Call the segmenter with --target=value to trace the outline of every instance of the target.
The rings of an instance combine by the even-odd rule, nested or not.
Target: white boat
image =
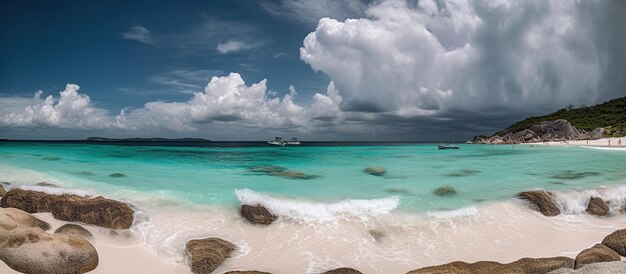
[[[291,140],[286,142],[287,145],[299,145],[301,144],[299,140],[297,139],[299,138],[293,137],[292,136]]]
[[[442,145],[438,145],[438,149],[460,149],[460,147],[456,145],[450,144],[444,144]]]
[[[281,146],[285,146],[286,142],[284,141],[282,137],[278,136],[272,141],[268,141],[268,144],[273,145]]]

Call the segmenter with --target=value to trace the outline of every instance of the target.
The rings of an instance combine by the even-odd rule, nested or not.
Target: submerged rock
[[[286,171],[282,171],[274,174],[274,175],[285,178],[290,179],[304,179],[306,180],[315,178],[318,176],[312,175],[308,175],[304,173],[296,171],[292,171],[288,170]]]
[[[122,173],[113,173],[108,176],[112,177],[117,178],[123,177],[126,177],[126,175]]]
[[[540,211],[543,215],[548,216],[555,216],[561,213],[553,198],[551,193],[541,190],[536,191],[530,191],[522,192],[517,195],[520,198],[528,201],[533,209]]]
[[[478,170],[468,169],[464,169],[462,170],[448,174],[448,176],[455,177],[463,177],[473,175],[481,172]]]
[[[35,224],[30,225],[22,221],[35,218],[23,211],[15,209],[4,208],[0,210],[0,228],[10,227],[10,229],[0,229],[0,239],[4,239],[0,244],[0,259],[11,268],[17,271],[27,273],[84,273],[95,269],[98,264],[98,255],[96,249],[86,240],[79,236],[73,235],[52,235],[45,232]]]
[[[55,157],[47,156],[49,157],[45,157],[41,158],[44,160],[53,161],[61,160],[60,159],[59,157]]]
[[[29,213],[46,212],[51,212],[54,218],[61,220],[73,222],[81,222],[85,223],[113,229],[128,229],[132,224],[134,211],[125,203],[101,197],[83,197],[65,194],[61,195],[54,195],[37,191],[25,190],[14,188],[9,191],[0,201],[0,206],[17,208],[25,211]]]
[[[569,170],[560,173],[553,176],[552,177],[552,178],[559,179],[571,180],[580,179],[587,177],[594,176],[598,176],[602,174],[598,172],[576,172]]]
[[[88,171],[83,171],[79,173],[82,175],[89,176],[95,175],[93,174],[95,173]]]
[[[267,166],[257,166],[250,168],[251,173],[252,172],[259,173],[268,173],[266,174],[278,173],[287,170],[287,168],[279,166],[269,165],[265,165]]]
[[[336,269],[327,271],[322,274],[362,274],[362,272],[352,268],[338,268]]]
[[[188,263],[191,271],[196,274],[206,274],[211,273],[221,265],[226,259],[230,257],[231,253],[236,249],[236,245],[218,238],[206,238],[204,239],[197,239],[188,241],[185,245],[186,254],[188,258]]]
[[[251,172],[265,174],[267,175],[280,177],[288,179],[302,179],[306,180],[311,179],[319,177],[315,175],[309,175],[298,171],[288,170],[287,168],[278,166],[270,165],[265,166],[256,166],[249,169]]]
[[[45,182],[40,182],[36,184],[37,186],[52,187],[57,187],[57,185],[51,183]]]
[[[379,242],[388,235],[383,231],[377,230],[369,230],[368,232],[371,237],[376,241]]]
[[[385,193],[386,192],[390,194],[400,194],[410,196],[414,195],[412,192],[406,189],[398,188],[388,188],[390,189],[385,189]]]
[[[373,167],[366,167],[364,170],[364,172],[375,176],[382,176],[386,174],[387,173],[387,169],[384,167],[379,167],[375,166]]]
[[[588,264],[601,262],[620,261],[621,259],[620,255],[617,252],[602,244],[597,244],[592,247],[582,251],[576,256],[575,261],[575,269],[579,268],[584,265]]]
[[[608,205],[601,198],[595,197],[591,197],[588,203],[588,205],[586,209],[586,212],[593,215],[602,216],[607,216],[610,214]]]
[[[617,252],[618,254],[622,256],[626,256],[626,229],[622,229],[614,232],[610,234],[603,239],[601,243],[606,246]]]
[[[442,265],[426,267],[411,271],[406,274],[427,274],[442,273],[465,273],[469,274],[478,273],[489,273],[526,274],[545,273],[562,268],[574,268],[574,260],[566,257],[551,257],[549,258],[524,258],[514,262],[506,264],[502,264],[497,262],[487,261],[482,261],[471,263],[462,262],[458,261]]]
[[[439,187],[434,190],[434,194],[440,196],[451,196],[457,194],[456,190],[453,187],[449,186],[443,186]]]
[[[277,217],[264,207],[260,205],[253,206],[245,204],[241,206],[241,214],[245,219],[254,224],[268,225],[275,221]]]
[[[92,238],[93,236],[88,230],[79,225],[73,224],[66,224],[54,230],[54,234],[62,234],[77,235],[81,236],[85,238]]]

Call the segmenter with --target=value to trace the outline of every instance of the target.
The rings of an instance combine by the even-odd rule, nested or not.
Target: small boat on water
[[[460,149],[460,147],[456,145],[452,144],[441,144],[443,145],[438,145],[438,149]]]
[[[301,144],[297,137],[292,137],[291,140],[286,142],[287,145],[299,145]]]
[[[278,136],[273,140],[272,141],[268,141],[268,144],[273,145],[279,146],[292,145],[299,145],[302,143],[296,137],[292,137],[291,140],[287,141],[285,141],[282,137]]]
[[[268,141],[268,144],[273,145],[281,146],[285,146],[286,143],[284,141],[282,137],[278,136],[272,141]]]

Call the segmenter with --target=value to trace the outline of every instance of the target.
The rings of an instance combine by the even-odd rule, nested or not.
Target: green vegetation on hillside
[[[496,133],[495,135],[500,135],[509,132],[517,132],[531,127],[545,121],[551,121],[559,119],[564,119],[568,121],[577,128],[587,131],[593,130],[599,127],[606,128],[605,136],[609,137],[626,136],[626,97],[622,97],[597,105],[589,107],[574,108],[570,105],[569,107],[561,109],[553,113],[543,116],[531,117],[515,123],[504,130]]]

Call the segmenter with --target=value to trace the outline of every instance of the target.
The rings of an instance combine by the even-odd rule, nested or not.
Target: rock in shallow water
[[[575,259],[575,269],[579,268],[587,264],[602,262],[618,261],[622,260],[619,254],[613,250],[602,244],[597,244],[592,247],[584,250],[577,255]]]
[[[457,194],[456,190],[453,187],[449,186],[443,186],[439,187],[434,190],[434,194],[440,196],[451,196]]]
[[[27,273],[82,273],[90,271],[96,268],[98,264],[98,255],[94,247],[85,239],[76,235],[52,235],[45,232],[35,223],[29,225],[23,221],[35,218],[23,211],[9,208],[1,208],[0,213],[0,260],[4,261],[9,267],[17,271]]]
[[[618,254],[622,256],[626,256],[626,229],[622,229],[614,232],[610,234],[603,239],[601,243],[606,246],[617,252]]]
[[[241,205],[241,214],[245,219],[254,224],[268,225],[275,221],[277,217],[264,207],[260,205],[253,206],[251,205]]]
[[[522,192],[517,195],[520,198],[528,201],[534,209],[540,211],[543,215],[548,216],[555,216],[560,214],[561,212],[554,200],[551,193],[541,190],[536,191],[530,191]]]
[[[55,230],[54,234],[61,234],[76,235],[81,236],[85,238],[92,238],[93,236],[88,230],[79,225],[73,224],[65,224]]]
[[[113,173],[109,175],[110,177],[117,178],[126,177],[126,175],[122,173]]]
[[[134,211],[127,205],[121,202],[101,197],[83,197],[65,194],[61,195],[54,195],[42,192],[13,188],[0,200],[0,207],[11,207],[20,209],[30,213],[45,212],[51,212],[55,219],[73,222],[81,222],[85,223],[113,229],[128,229],[132,224]]]
[[[602,216],[607,216],[610,214],[608,205],[601,198],[595,197],[591,197],[588,203],[588,205],[586,209],[586,212],[593,215]]]
[[[198,274],[206,274],[211,273],[221,265],[223,261],[230,257],[230,254],[235,250],[236,246],[231,243],[218,238],[206,238],[204,239],[197,239],[188,241],[185,245],[186,253],[188,258],[187,261],[192,272]]]
[[[386,174],[387,173],[387,169],[384,167],[366,167],[364,170],[364,172],[375,176],[382,176]]]

